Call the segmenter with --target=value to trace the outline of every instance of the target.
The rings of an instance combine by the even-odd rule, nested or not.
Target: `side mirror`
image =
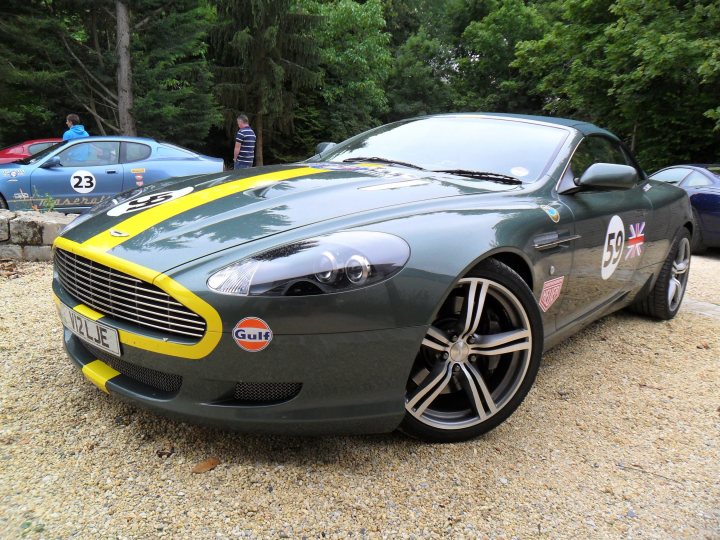
[[[61,161],[59,156],[53,156],[43,163],[40,167],[46,169],[57,167],[61,166]]]
[[[322,142],[317,145],[315,150],[316,154],[321,154],[325,151],[337,145],[333,142]]]
[[[637,184],[638,178],[637,170],[633,167],[627,165],[604,163],[595,163],[588,168],[579,180],[578,185],[583,187],[594,188],[625,189],[629,189],[633,187]]]

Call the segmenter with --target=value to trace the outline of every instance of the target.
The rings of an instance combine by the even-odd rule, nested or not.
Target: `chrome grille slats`
[[[101,264],[58,248],[55,252],[55,268],[62,287],[78,301],[105,315],[143,327],[174,335],[199,339],[203,337],[206,330],[206,323],[201,317],[170,296],[158,287]]]

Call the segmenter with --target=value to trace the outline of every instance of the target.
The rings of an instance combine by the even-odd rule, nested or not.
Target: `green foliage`
[[[135,95],[135,115],[140,133],[186,146],[197,148],[206,137],[211,126],[221,123],[222,119],[213,94],[213,84],[211,71],[207,61],[207,33],[214,21],[215,12],[207,5],[190,0],[175,2],[172,10],[166,7],[166,2],[159,0],[145,4],[152,15],[137,31],[133,41],[134,81],[137,89]]]
[[[534,98],[528,92],[534,81],[531,77],[524,77],[511,65],[518,42],[541,38],[548,24],[534,7],[521,0],[497,0],[482,3],[489,13],[481,19],[470,22],[462,33],[462,45],[457,63],[457,73],[454,86],[456,108],[465,110],[506,111],[521,113],[533,113],[541,107],[538,97]]]
[[[233,132],[235,114],[240,110],[246,111],[251,117],[257,136],[256,163],[263,164],[263,142],[265,130],[277,130],[280,134],[292,131],[292,121],[298,94],[305,89],[316,87],[320,79],[317,64],[319,60],[317,43],[311,34],[319,19],[302,12],[293,6],[292,0],[216,0],[218,16],[210,35],[211,51],[215,62],[216,90],[219,101],[223,107],[229,130]]]
[[[450,49],[438,39],[431,37],[423,26],[397,49],[388,83],[388,95],[392,112],[387,116],[390,121],[420,115],[443,112],[447,111],[451,105],[451,87],[448,80],[452,74],[450,67],[451,63]]]
[[[683,3],[660,0],[650,3],[639,0],[565,0],[552,2],[549,10],[557,12],[560,18],[542,38],[519,44],[515,65],[524,75],[537,78],[536,92],[544,99],[546,112],[587,119],[608,127],[622,136],[634,147],[643,165],[650,170],[675,162],[712,160],[720,139],[712,133],[713,106],[718,104],[718,92],[710,83],[719,76],[712,59],[717,50],[718,11],[711,3],[699,2]]]

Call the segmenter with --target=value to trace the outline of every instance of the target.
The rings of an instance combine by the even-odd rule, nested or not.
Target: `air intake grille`
[[[250,404],[270,404],[277,403],[289,400],[297,395],[300,391],[302,387],[302,383],[257,383],[241,382],[235,384],[234,399],[239,402]]]
[[[177,393],[182,385],[182,376],[166,373],[132,364],[109,354],[101,350],[86,343],[83,343],[84,347],[93,355],[107,364],[120,373],[132,379],[145,385],[164,392],[173,393]]]
[[[102,314],[146,328],[186,338],[202,338],[206,329],[206,323],[201,317],[175,300],[159,288],[114,269],[61,249],[55,249],[55,267],[62,287],[77,300]]]

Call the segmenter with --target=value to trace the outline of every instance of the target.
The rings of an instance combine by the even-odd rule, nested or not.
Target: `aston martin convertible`
[[[591,124],[567,119],[496,114],[470,113],[420,117],[381,126],[323,150],[305,162],[204,175],[143,186],[115,196],[74,221],[55,242],[53,292],[64,330],[64,345],[73,363],[102,391],[176,418],[246,431],[292,434],[366,433],[398,430],[424,441],[449,442],[471,439],[497,426],[518,408],[534,382],[543,352],[602,316],[626,307],[656,319],[670,319],[678,313],[688,280],[693,219],[686,192],[667,183],[650,181],[617,136]]]

